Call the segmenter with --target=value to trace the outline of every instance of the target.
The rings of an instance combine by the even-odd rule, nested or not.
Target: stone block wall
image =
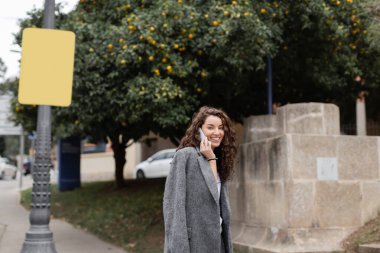
[[[281,108],[277,115],[252,117],[246,121],[245,135],[246,143],[240,146],[239,153],[234,180],[230,183],[230,193],[234,242],[237,248],[251,250],[248,252],[330,252],[340,250],[340,241],[370,219],[376,217],[380,206],[380,137],[339,136],[339,111],[335,105],[311,103],[288,105]]]
[[[290,134],[305,134],[328,135],[340,135],[339,111],[338,107],[332,104],[312,103],[301,103],[299,104],[290,104],[279,108],[276,115],[270,115],[252,116],[246,119],[244,123],[245,131],[245,142],[248,143],[254,141],[287,133]]]

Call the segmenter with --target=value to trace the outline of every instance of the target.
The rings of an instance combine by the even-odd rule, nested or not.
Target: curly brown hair
[[[199,147],[201,139],[198,130],[204,123],[207,117],[212,115],[213,116],[219,117],[222,121],[224,129],[224,136],[221,145],[214,150],[215,155],[219,158],[217,162],[217,168],[221,181],[224,182],[228,180],[232,175],[234,171],[234,162],[237,150],[236,143],[236,135],[235,131],[232,126],[232,122],[225,112],[219,109],[213,108],[214,107],[203,106],[199,110],[193,117],[190,125],[186,131],[185,136],[182,138],[178,149],[181,149],[185,147]]]

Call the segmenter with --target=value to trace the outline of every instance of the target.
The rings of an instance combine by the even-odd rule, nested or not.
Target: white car
[[[176,149],[166,149],[158,152],[153,155],[146,160],[140,163],[135,167],[134,172],[134,178],[136,179],[153,178],[157,178],[166,177],[169,173],[170,168],[170,164],[174,155],[176,151]]]
[[[8,159],[3,157],[0,157],[0,179],[4,179],[7,177],[14,179],[16,178],[17,172],[17,167],[11,164],[10,163]]]

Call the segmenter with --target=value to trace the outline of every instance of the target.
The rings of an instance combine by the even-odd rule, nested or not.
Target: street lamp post
[[[29,231],[27,231],[25,241],[24,241],[21,253],[56,253],[56,251],[53,239],[53,233],[49,230],[50,214],[50,198],[51,194],[50,183],[50,170],[52,166],[50,154],[51,154],[51,106],[41,105],[38,108],[37,130],[36,151],[35,163],[33,165],[33,180],[32,199],[31,210],[29,219],[31,225]],[[45,0],[43,28],[52,29],[54,28],[54,16],[55,0]]]
[[[269,56],[268,55],[267,62],[267,97],[268,109],[268,113],[270,116],[273,112],[272,111],[273,97],[272,92],[273,94],[272,87],[272,58]]]

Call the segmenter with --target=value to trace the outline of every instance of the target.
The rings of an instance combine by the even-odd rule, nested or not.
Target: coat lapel
[[[218,193],[216,181],[211,168],[208,161],[202,156],[199,156],[198,159],[199,164],[204,178],[208,187],[208,188],[212,195],[215,201],[218,203]]]

